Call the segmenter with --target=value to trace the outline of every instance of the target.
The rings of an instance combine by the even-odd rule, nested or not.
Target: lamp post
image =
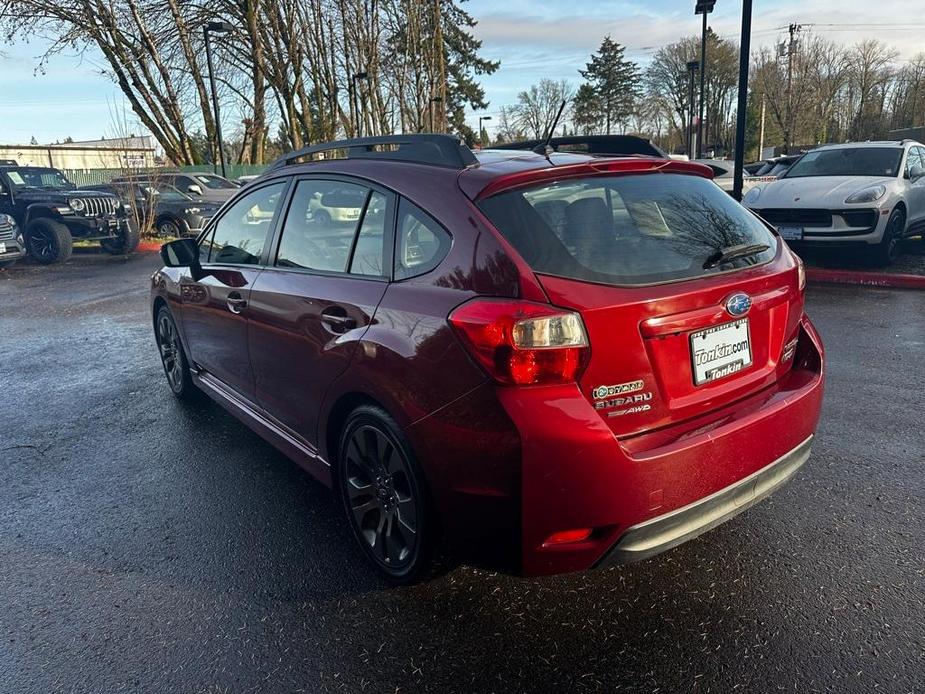
[[[359,81],[364,81],[368,79],[368,74],[365,70],[354,74],[352,77],[355,106],[356,120],[355,128],[357,137],[362,137],[362,120],[360,107],[361,105]]]
[[[699,67],[699,62],[695,60],[687,62],[687,67],[689,71],[689,112],[690,118],[688,130],[687,152],[690,159],[696,158],[696,154],[694,151],[694,117],[695,112],[694,105],[694,76]]]
[[[204,25],[203,30],[212,99],[217,143],[222,176],[226,178],[226,171],[220,120],[220,114],[216,88],[210,42],[210,33],[227,34],[233,30],[233,26],[229,23],[221,21],[210,21]],[[213,172],[215,169],[215,164],[213,160]]]
[[[742,196],[745,136],[749,62],[752,7],[752,0],[743,0],[742,20],[740,44],[740,58],[736,130],[734,164],[734,176],[733,197],[741,202]]]
[[[480,145],[482,144],[481,139],[482,129],[482,125],[483,121],[487,121],[492,120],[492,116],[480,116],[478,119],[478,140]]]
[[[699,95],[699,118],[697,128],[697,159],[702,157],[703,126],[705,102],[706,43],[707,25],[707,15],[713,11],[716,0],[697,0],[695,8],[695,16],[699,14],[703,17],[702,24]]]

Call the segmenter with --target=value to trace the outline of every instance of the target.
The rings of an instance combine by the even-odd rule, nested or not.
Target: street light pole
[[[478,141],[480,145],[482,144],[481,140],[482,140],[481,136],[482,132],[482,122],[485,121],[492,120],[492,116],[480,116],[478,119]]]
[[[702,26],[699,93],[699,115],[697,127],[697,158],[702,158],[703,154],[703,127],[705,104],[705,83],[706,61],[707,17],[707,15],[714,10],[715,0],[697,0],[695,8],[695,15],[702,14]]]
[[[689,74],[689,114],[690,118],[688,126],[688,130],[687,151],[689,159],[696,159],[696,154],[694,151],[694,119],[695,115],[694,102],[694,76],[700,64],[695,60],[687,63]]]
[[[752,0],[743,0],[742,21],[741,29],[739,79],[734,164],[734,176],[733,197],[740,202],[742,198],[746,116],[750,51],[751,18],[752,14]]]
[[[221,168],[222,176],[227,178],[221,129],[220,113],[215,82],[210,40],[210,33],[224,34],[230,32],[233,28],[229,23],[220,21],[210,21],[204,25],[203,30],[212,99],[218,152]],[[215,164],[213,160],[213,171],[215,171]]]

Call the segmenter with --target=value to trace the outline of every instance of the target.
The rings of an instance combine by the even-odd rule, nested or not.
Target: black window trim
[[[201,246],[204,241],[214,232],[216,227],[236,203],[245,197],[271,185],[284,184],[280,202],[277,206],[267,232],[267,237],[258,263],[214,263],[209,261],[202,263],[202,267],[266,268],[268,259],[269,251],[275,237],[282,210],[293,186],[291,178],[285,177],[275,177],[258,186],[241,189],[241,194],[230,198],[210,221],[197,238],[197,246]]]
[[[392,269],[398,205],[401,197],[396,193],[368,179],[356,176],[329,173],[293,174],[283,204],[284,216],[276,222],[269,248],[270,253],[266,260],[265,269],[281,272],[294,273],[324,277],[335,277],[382,282],[393,282]],[[348,271],[331,271],[309,268],[283,267],[276,265],[283,232],[298,183],[305,180],[317,180],[347,183],[367,188],[366,199],[354,234],[347,265]],[[384,256],[383,260],[384,268],[390,268],[387,274],[379,275],[362,275],[349,272],[358,238],[363,224],[370,199],[374,191],[386,196],[388,213],[385,222]]]

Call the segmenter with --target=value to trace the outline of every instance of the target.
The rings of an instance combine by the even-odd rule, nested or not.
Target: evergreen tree
[[[473,110],[483,110],[488,107],[484,90],[476,80],[476,76],[492,74],[498,69],[500,63],[482,58],[477,54],[483,44],[469,32],[477,23],[470,14],[460,7],[457,1],[446,1],[442,2],[443,45],[447,87],[445,108],[449,129],[455,132],[471,132],[465,122],[465,114],[466,106]]]
[[[612,124],[625,124],[634,111],[635,103],[641,92],[640,84],[641,80],[640,72],[637,64],[624,58],[625,47],[606,36],[597,53],[593,55],[585,70],[580,71],[582,77],[589,81],[599,99],[605,125],[605,133],[610,134]]]
[[[577,132],[584,135],[591,135],[600,132],[603,119],[603,114],[600,100],[594,88],[590,84],[586,83],[580,86],[573,100],[573,109],[572,122]]]

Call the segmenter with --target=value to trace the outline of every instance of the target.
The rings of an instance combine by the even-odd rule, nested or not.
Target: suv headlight
[[[199,214],[201,210],[199,209],[201,208],[192,207],[190,208],[185,208],[184,210],[184,214]]]
[[[68,204],[71,209],[75,212],[83,212],[86,208],[86,206],[82,199],[77,198],[73,198],[68,200]]]
[[[7,226],[16,227],[16,223],[14,218],[8,214],[0,213],[0,226]]]
[[[844,202],[848,204],[853,203],[863,203],[876,201],[882,197],[886,192],[886,187],[883,185],[876,185],[856,192],[848,197]]]
[[[757,186],[752,188],[747,192],[743,198],[742,203],[752,203],[758,200],[760,196],[762,190],[760,186]]]

